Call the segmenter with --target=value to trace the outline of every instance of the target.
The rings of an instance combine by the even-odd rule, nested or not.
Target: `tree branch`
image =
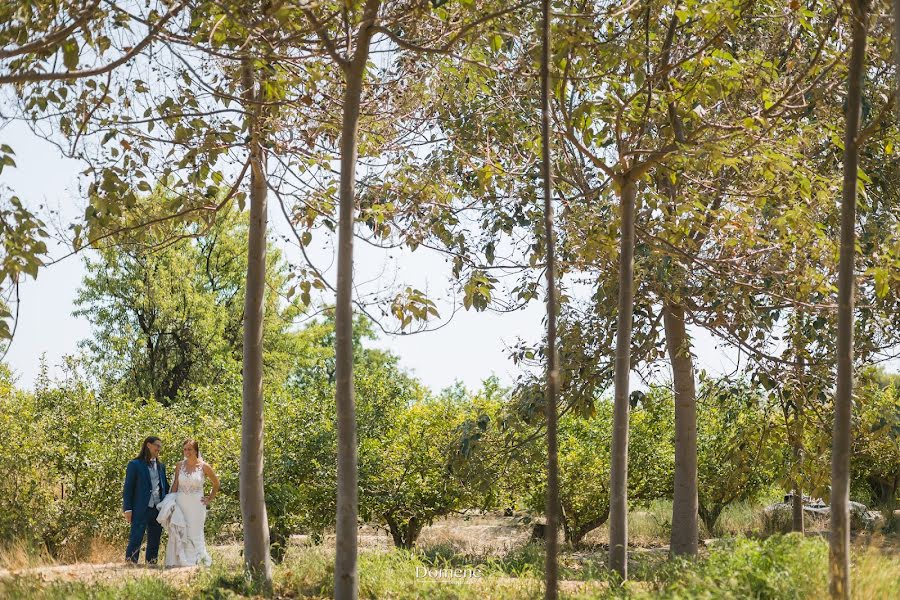
[[[7,84],[32,83],[46,81],[70,80],[90,77],[106,73],[129,61],[143,51],[153,40],[163,28],[165,24],[178,14],[186,5],[188,0],[184,0],[176,5],[151,28],[147,36],[143,39],[129,51],[118,59],[100,67],[76,71],[42,73],[37,71],[27,71],[14,74],[0,75],[0,84]]]

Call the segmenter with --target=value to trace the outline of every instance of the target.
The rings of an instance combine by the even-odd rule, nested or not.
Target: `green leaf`
[[[874,268],[872,271],[875,287],[876,294],[879,298],[883,298],[887,296],[889,291],[889,271],[885,268]]]
[[[63,59],[65,67],[69,70],[74,70],[77,68],[79,60],[79,48],[76,40],[72,39],[67,41],[62,47],[63,53]]]

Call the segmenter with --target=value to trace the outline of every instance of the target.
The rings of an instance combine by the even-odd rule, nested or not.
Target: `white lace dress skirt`
[[[202,502],[205,478],[202,467],[198,467],[192,473],[182,467],[179,475],[178,490],[175,494],[175,505],[183,517],[184,526],[170,525],[166,553],[165,566],[170,567],[201,565],[211,565],[211,558],[206,549],[204,529],[207,509]]]

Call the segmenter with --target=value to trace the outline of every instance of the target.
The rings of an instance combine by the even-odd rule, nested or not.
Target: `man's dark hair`
[[[160,441],[160,438],[156,436],[149,436],[144,440],[139,454],[136,459],[149,463],[151,459],[150,450],[149,452],[148,444],[154,444]]]

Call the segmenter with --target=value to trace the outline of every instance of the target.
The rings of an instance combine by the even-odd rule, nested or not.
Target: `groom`
[[[123,492],[123,504],[124,516],[131,526],[129,540],[126,552],[126,562],[137,563],[145,532],[147,532],[146,560],[148,564],[155,564],[158,556],[162,527],[157,521],[158,511],[157,507],[168,492],[168,487],[164,465],[158,459],[162,445],[159,437],[151,436],[145,439],[139,455],[128,463]]]

